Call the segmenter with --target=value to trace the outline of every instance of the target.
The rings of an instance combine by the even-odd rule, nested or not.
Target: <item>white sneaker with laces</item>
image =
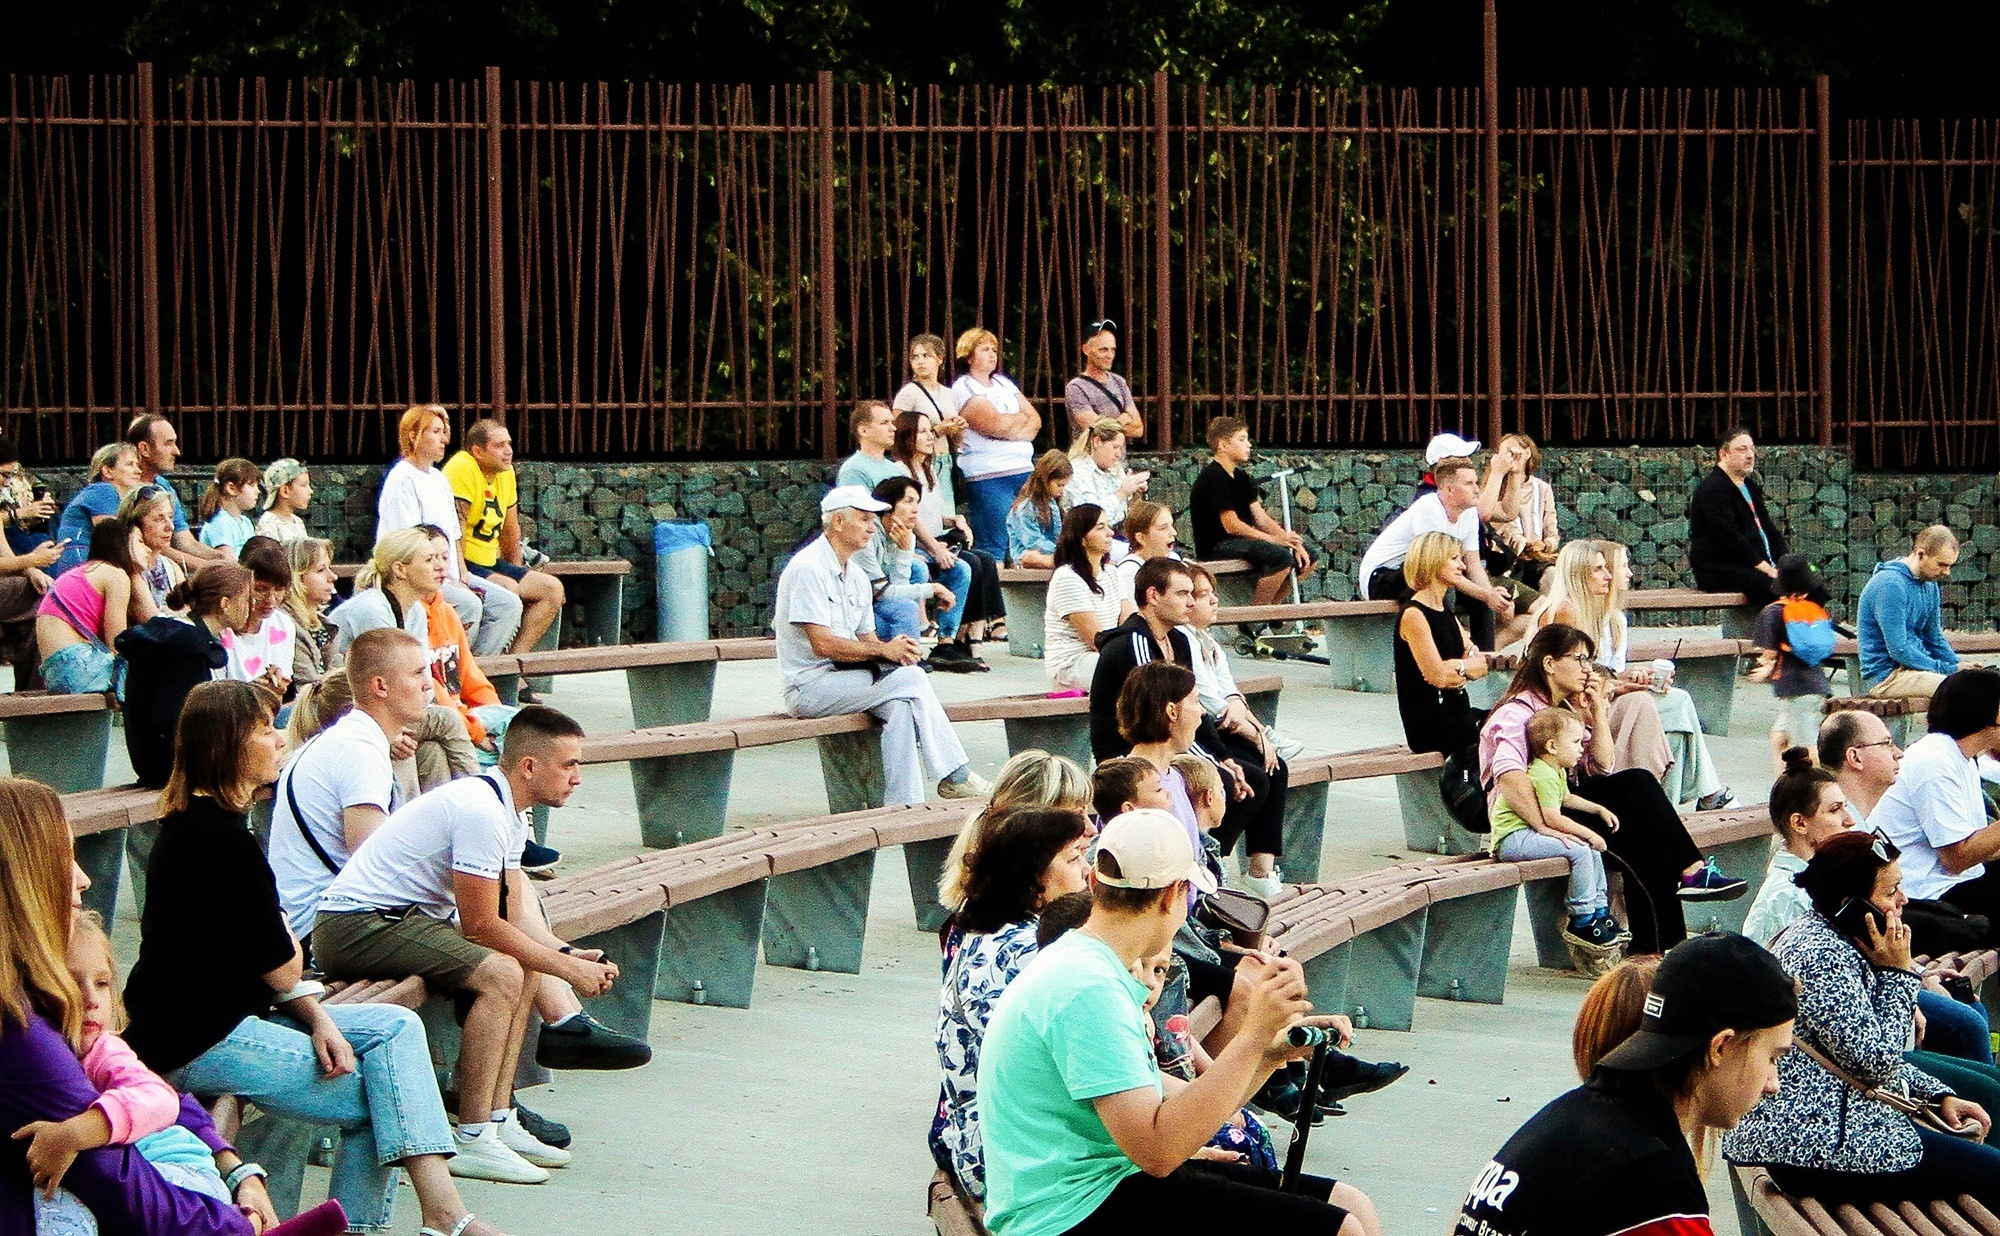
[[[938,785],[938,794],[946,800],[984,798],[991,794],[992,784],[974,772],[968,771],[966,779],[961,782],[941,781]]]
[[[550,1181],[550,1172],[529,1162],[504,1142],[496,1126],[489,1125],[479,1136],[469,1137],[461,1131],[454,1131],[453,1145],[456,1152],[448,1161],[449,1172],[455,1177],[502,1183],[541,1184]]]
[[[559,1168],[567,1166],[573,1157],[569,1150],[550,1146],[541,1141],[525,1128],[510,1109],[504,1119],[496,1120],[494,1125],[502,1142],[527,1162],[539,1168]]]

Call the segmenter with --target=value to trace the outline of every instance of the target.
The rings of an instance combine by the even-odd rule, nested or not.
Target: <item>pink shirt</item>
[[[103,594],[89,581],[87,566],[78,566],[57,577],[48,593],[42,597],[37,613],[61,617],[85,639],[104,643],[103,624],[105,602]]]
[[[1479,746],[1479,762],[1481,782],[1487,785],[1489,811],[1499,802],[1498,778],[1503,774],[1516,771],[1525,772],[1534,755],[1528,748],[1527,725],[1534,714],[1552,705],[1547,697],[1531,690],[1525,691],[1493,710],[1481,731]],[[1577,771],[1585,775],[1594,775],[1596,771],[1591,762],[1591,734],[1588,719],[1578,714],[1585,727],[1583,760]]]
[[[112,1144],[129,1144],[174,1125],[180,1113],[180,1095],[145,1065],[119,1036],[105,1031],[80,1059],[86,1077],[101,1093],[92,1106],[102,1111],[110,1124]]]

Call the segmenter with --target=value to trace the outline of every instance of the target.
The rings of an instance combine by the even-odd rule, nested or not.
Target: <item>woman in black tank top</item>
[[[1427,533],[1415,539],[1402,568],[1414,594],[1399,616],[1395,635],[1394,666],[1399,709],[1409,747],[1414,751],[1449,754],[1476,743],[1486,713],[1471,706],[1465,686],[1488,672],[1485,654],[1469,648],[1465,633],[1445,607],[1445,594],[1463,578],[1462,544],[1447,534]]]

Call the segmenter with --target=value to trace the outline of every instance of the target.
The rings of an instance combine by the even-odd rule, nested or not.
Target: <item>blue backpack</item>
[[[1803,599],[1780,601],[1788,652],[1808,666],[1818,667],[1832,655],[1836,634],[1830,615],[1819,603]]]

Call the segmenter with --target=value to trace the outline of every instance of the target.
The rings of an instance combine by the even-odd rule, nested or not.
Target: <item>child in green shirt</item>
[[[1565,856],[1571,863],[1567,901],[1569,916],[1562,933],[1580,943],[1601,949],[1630,939],[1609,912],[1603,853],[1607,845],[1601,833],[1564,815],[1565,811],[1597,814],[1606,833],[1617,830],[1618,818],[1610,811],[1569,791],[1568,772],[1582,760],[1585,728],[1581,719],[1565,708],[1544,708],[1530,719],[1526,731],[1529,749],[1537,753],[1527,769],[1542,820],[1533,823],[1516,811],[1503,794],[1497,797],[1491,810],[1490,852],[1501,861],[1518,862]]]

